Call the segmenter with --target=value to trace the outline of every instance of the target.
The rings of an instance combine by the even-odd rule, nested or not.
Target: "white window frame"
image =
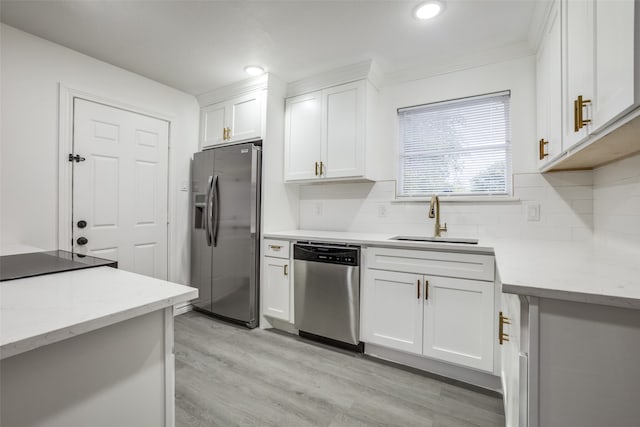
[[[506,163],[505,180],[505,191],[493,192],[464,192],[455,193],[443,191],[434,192],[444,201],[476,202],[493,201],[510,201],[515,200],[512,195],[513,188],[512,183],[513,152],[512,150],[511,111],[509,111],[508,136],[506,150],[507,159]],[[396,201],[401,202],[422,201],[427,200],[434,194],[402,195],[401,188],[403,177],[403,144],[401,140],[399,118],[397,115],[398,142],[397,149],[396,197]],[[427,103],[413,106],[397,108],[397,113],[408,110],[421,108],[432,105],[438,104],[442,105],[461,102],[472,99],[477,99],[497,97],[507,95],[511,98],[511,92],[509,89],[503,91],[495,92]],[[511,99],[509,105],[509,110],[511,109]]]

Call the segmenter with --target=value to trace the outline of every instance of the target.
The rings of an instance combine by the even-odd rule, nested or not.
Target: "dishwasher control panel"
[[[301,260],[324,263],[336,264],[352,266],[358,266],[360,262],[360,249],[357,247],[350,247],[310,244],[294,244],[294,259]]]

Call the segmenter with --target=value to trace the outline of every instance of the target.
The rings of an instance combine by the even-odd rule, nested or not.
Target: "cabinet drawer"
[[[487,281],[494,281],[494,257],[490,255],[468,254],[432,251],[379,248],[374,248],[367,249],[367,268],[431,275],[462,278]]]
[[[290,255],[289,247],[290,245],[289,241],[284,240],[280,240],[264,239],[263,254],[265,256],[275,257],[280,258],[289,259]]]

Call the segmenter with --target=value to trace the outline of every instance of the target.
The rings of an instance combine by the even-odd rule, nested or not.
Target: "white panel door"
[[[365,81],[361,81],[323,90],[324,111],[323,126],[323,138],[325,150],[323,154],[324,164],[324,176],[331,178],[351,177],[364,175],[365,92]]]
[[[228,142],[240,141],[260,138],[261,134],[261,121],[262,106],[261,91],[256,91],[250,94],[236,98],[229,103],[227,107],[228,122],[227,125],[231,130],[230,140]]]
[[[422,275],[367,269],[365,275],[361,308],[363,312],[362,321],[363,341],[412,353],[420,354],[422,350],[422,327],[423,305],[421,296],[422,290]]]
[[[593,107],[593,132],[599,130],[635,105],[635,67],[634,62],[640,54],[640,46],[634,46],[634,32],[635,12],[634,8],[640,5],[633,0],[595,0],[595,89]]]
[[[73,252],[116,260],[121,269],[163,279],[167,278],[167,192],[168,122],[128,111],[76,98],[74,102],[74,153],[87,160],[73,163]],[[79,238],[87,238],[87,243],[83,245]],[[83,228],[81,221],[87,222]]]
[[[201,128],[202,146],[203,148],[214,145],[226,142],[224,139],[225,117],[225,111],[226,105],[223,103],[207,106],[206,108],[202,109],[201,118]]]
[[[291,308],[289,269],[289,260],[285,259],[269,257],[264,257],[264,270],[265,274],[263,294],[263,299],[264,315],[287,321],[291,321]]]
[[[425,276],[423,344],[423,355],[489,372],[493,372],[494,283],[481,281],[433,276]]]
[[[322,100],[321,91],[311,93],[287,99],[286,104],[285,127],[285,181],[306,180],[319,178],[319,164],[322,157],[321,146]]]
[[[593,66],[594,54],[593,50],[594,42],[593,34],[594,20],[594,0],[563,0],[563,13],[565,43],[564,47],[565,57],[565,93],[563,150],[570,148],[586,139],[591,131],[591,124],[587,124],[579,130],[575,131],[574,101],[580,96],[585,100],[593,101],[594,89],[594,77]],[[583,117],[586,121],[592,117],[591,103],[582,109]]]
[[[540,48],[538,52],[536,64],[537,88],[537,103],[538,141],[544,139],[547,143],[544,150],[547,156],[539,160],[539,167],[558,156],[562,151],[562,88],[561,81],[562,77],[561,60],[561,23],[559,2],[555,2],[548,18]]]

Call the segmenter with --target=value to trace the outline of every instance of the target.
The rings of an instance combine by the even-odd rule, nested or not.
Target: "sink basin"
[[[479,244],[477,239],[462,238],[444,237],[437,237],[415,236],[397,236],[390,239],[391,240],[403,241],[426,242],[448,243],[467,244]]]

